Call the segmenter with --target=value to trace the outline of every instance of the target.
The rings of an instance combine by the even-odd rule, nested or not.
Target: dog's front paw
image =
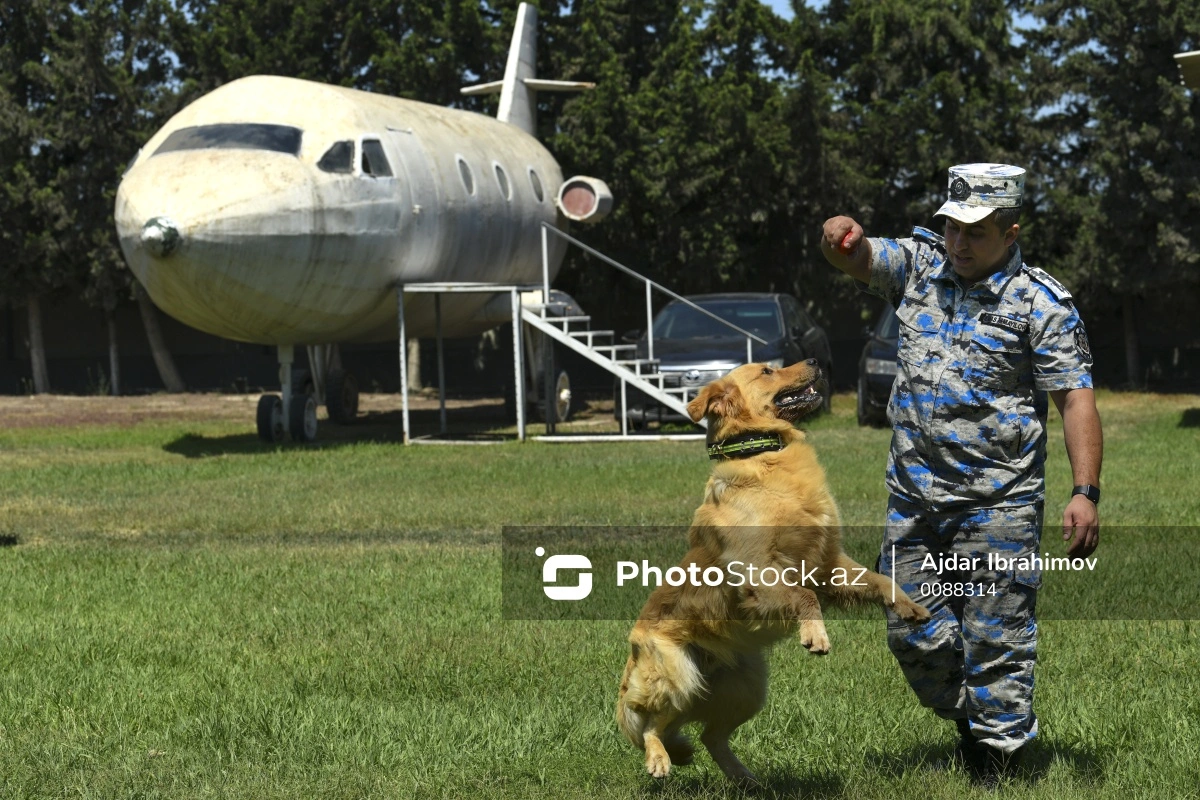
[[[647,771],[653,778],[665,778],[669,773],[671,765],[671,761],[668,755],[662,751],[652,752],[647,749],[646,764]]]
[[[916,603],[904,595],[899,595],[896,600],[892,609],[901,619],[910,624],[920,624],[928,621],[932,618],[930,612],[923,606]]]
[[[811,653],[817,655],[824,655],[829,653],[831,645],[823,621],[819,620],[803,620],[800,625],[800,642]]]

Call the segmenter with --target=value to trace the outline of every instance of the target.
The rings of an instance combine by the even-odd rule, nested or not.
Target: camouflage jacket
[[[894,429],[886,479],[891,493],[935,511],[973,506],[994,507],[1026,505],[1043,499],[1048,391],[1091,387],[1091,353],[1084,328],[1067,290],[1044,271],[1026,266],[1016,245],[1006,267],[973,286],[965,288],[947,260],[943,238],[920,227],[907,239],[871,239],[870,290],[895,307],[899,322],[898,372],[887,411]]]

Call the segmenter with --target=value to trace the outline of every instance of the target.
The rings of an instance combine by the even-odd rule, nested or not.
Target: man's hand
[[[1099,527],[1098,510],[1095,504],[1082,495],[1074,495],[1064,511],[1063,522],[1063,540],[1070,542],[1068,546],[1068,555],[1072,557],[1087,557],[1096,549],[1099,539]]]
[[[1102,432],[1093,389],[1052,390],[1049,395],[1062,416],[1066,449],[1071,465],[1074,485],[1099,485],[1102,456]],[[1081,494],[1070,498],[1063,517],[1063,540],[1070,542],[1067,553],[1073,557],[1087,557],[1097,548],[1099,534],[1099,519],[1096,505]]]
[[[851,255],[863,238],[863,230],[857,222],[848,216],[837,216],[829,219],[824,223],[823,234],[824,244],[831,249],[845,255]]]
[[[865,242],[863,229],[856,221],[847,216],[837,216],[829,219],[824,223],[820,245],[821,252],[829,263],[854,278],[865,283],[869,281],[869,269],[871,250],[869,246],[862,246]]]

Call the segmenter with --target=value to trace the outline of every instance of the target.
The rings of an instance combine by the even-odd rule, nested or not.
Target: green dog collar
[[[786,446],[781,437],[778,433],[750,433],[713,443],[707,447],[708,457],[713,460],[744,458],[761,453],[782,450]]]

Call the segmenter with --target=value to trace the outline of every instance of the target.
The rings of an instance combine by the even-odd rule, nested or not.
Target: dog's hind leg
[[[631,654],[626,670],[618,703],[618,722],[629,738],[644,749],[647,773],[659,779],[669,774],[673,759],[682,764],[690,763],[692,752],[690,742],[678,732],[689,719],[689,710],[706,692],[704,677],[689,649],[666,637],[646,635],[638,637],[636,629],[631,637]]]
[[[673,709],[654,716],[643,733],[646,771],[654,778],[663,778],[669,774],[673,761],[667,744],[676,745],[679,739],[678,730],[678,712]],[[687,752],[689,764],[691,753]]]
[[[674,730],[669,731],[664,734],[662,741],[672,765],[679,766],[687,766],[693,762],[694,754],[694,748],[689,737],[678,730],[680,726],[677,722]]]
[[[835,568],[840,571],[835,574],[836,580],[829,581],[826,592],[835,602],[850,603],[867,601],[877,603],[893,610],[902,619],[910,623],[920,623],[930,620],[930,614],[927,609],[911,600],[905,592],[889,578],[863,567],[842,552],[836,560]]]
[[[768,668],[762,653],[750,653],[740,657],[737,667],[723,669],[712,677],[710,684],[710,695],[696,711],[696,717],[704,722],[705,726],[700,738],[714,760],[728,779],[742,785],[753,784],[758,781],[731,750],[729,740],[735,730],[755,715],[763,706],[766,700]]]

